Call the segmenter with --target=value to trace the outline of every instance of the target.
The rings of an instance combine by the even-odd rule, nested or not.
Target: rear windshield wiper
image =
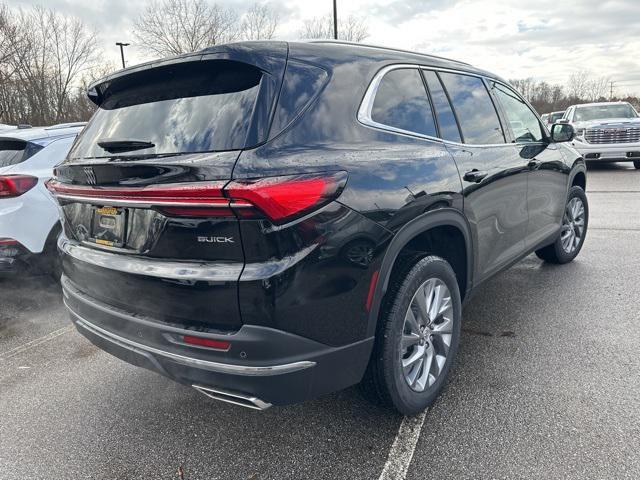
[[[150,142],[130,139],[104,139],[97,142],[98,145],[105,150],[111,153],[117,153],[138,150],[155,147],[155,144]]]

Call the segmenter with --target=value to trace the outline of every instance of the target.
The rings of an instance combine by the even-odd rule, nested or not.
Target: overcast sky
[[[572,72],[586,70],[597,76],[607,76],[616,82],[615,94],[640,93],[640,0],[536,0],[532,1],[492,0],[338,0],[338,13],[345,16],[351,14],[364,17],[368,25],[370,35],[366,42],[436,54],[468,62],[508,78],[531,77],[564,84]],[[42,4],[66,14],[77,16],[98,32],[99,40],[108,58],[117,64],[119,56],[115,41],[133,42],[132,21],[143,9],[146,2],[135,0],[8,0],[9,6],[25,6]],[[267,3],[279,12],[280,22],[276,38],[292,40],[297,39],[303,21],[311,17],[331,13],[332,0],[268,0],[260,3]],[[252,0],[218,0],[218,4],[234,7],[240,11],[252,4]],[[129,47],[127,54],[128,64],[149,59],[133,47]]]

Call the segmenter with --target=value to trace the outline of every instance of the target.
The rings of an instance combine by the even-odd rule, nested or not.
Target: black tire
[[[47,239],[42,253],[38,257],[38,268],[44,273],[48,275],[57,282],[59,282],[62,274],[62,265],[60,256],[57,247],[57,241],[61,231],[60,225],[58,223],[51,231]]]
[[[573,186],[569,191],[567,199],[567,207],[573,198],[578,198],[582,203],[584,207],[584,230],[576,247],[572,250],[568,251],[563,247],[562,236],[562,230],[558,237],[554,243],[540,249],[535,252],[539,258],[549,263],[560,264],[564,264],[572,261],[580,252],[585,240],[588,231],[589,211],[588,201],[584,190],[578,186]],[[563,215],[563,226],[566,218]]]
[[[635,168],[636,169],[640,169],[640,160],[635,160],[634,159],[633,164]]]
[[[461,303],[459,289],[455,274],[449,264],[442,258],[435,256],[429,256],[420,260],[412,266],[407,267],[390,281],[389,290],[379,319],[373,353],[361,386],[367,396],[377,402],[394,408],[404,415],[414,415],[429,407],[436,399],[442,390],[456,355],[460,336],[461,314]],[[405,328],[405,318],[416,293],[429,279],[438,279],[448,288],[452,308],[450,317],[452,324],[449,347],[444,364],[439,370],[434,382],[421,391],[415,391],[406,380],[402,364],[403,358],[402,339]],[[436,340],[432,340],[434,347]]]

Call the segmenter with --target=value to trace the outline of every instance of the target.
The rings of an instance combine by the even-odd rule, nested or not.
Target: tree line
[[[636,109],[640,109],[640,97],[627,95],[621,96],[612,95],[611,79],[607,77],[596,77],[586,70],[570,74],[566,85],[552,84],[544,81],[531,78],[510,80],[510,82],[531,104],[540,114],[564,110],[574,104],[622,100],[631,103]]]
[[[62,15],[51,9],[36,6],[28,9],[11,8],[0,2],[0,123],[47,125],[64,122],[88,120],[96,108],[86,97],[87,86],[94,80],[116,70],[118,66],[104,60],[104,49],[98,42],[96,32],[75,17]],[[277,11],[265,3],[256,3],[243,11],[206,0],[148,0],[140,15],[135,19],[132,46],[150,58],[156,58],[177,55],[232,41],[272,39],[277,37],[280,19]],[[562,110],[573,104],[609,100],[609,78],[591,76],[585,71],[572,74],[565,86],[527,78],[510,81],[540,113]],[[368,25],[362,18],[351,15],[339,19],[338,32],[340,39],[359,42],[369,37]],[[302,38],[333,38],[333,20],[331,15],[306,19],[297,35]],[[640,101],[637,97],[623,98],[640,108]]]

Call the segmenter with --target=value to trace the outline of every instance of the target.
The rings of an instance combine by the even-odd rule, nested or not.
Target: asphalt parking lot
[[[355,388],[299,405],[258,412],[211,401],[196,392],[153,373],[126,364],[92,346],[70,326],[58,287],[44,275],[0,282],[0,479],[278,479],[571,478],[579,479],[640,478],[640,311],[638,307],[640,278],[640,170],[621,164],[590,166],[588,190],[591,211],[590,227],[584,249],[574,263],[561,267],[545,265],[533,255],[485,284],[465,309],[460,352],[449,386],[428,413],[408,420],[366,402]]]

